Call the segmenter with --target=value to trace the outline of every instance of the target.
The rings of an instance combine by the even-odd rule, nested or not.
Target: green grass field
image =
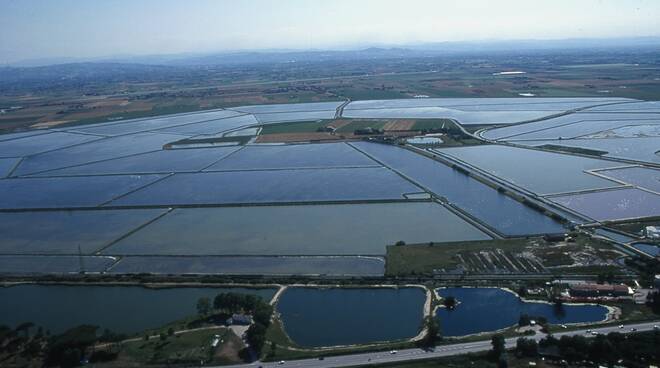
[[[125,355],[126,359],[137,362],[145,363],[190,362],[209,361],[211,360],[215,349],[211,347],[211,341],[217,333],[223,340],[233,333],[225,328],[213,329],[189,332],[167,337],[164,341],[157,337],[153,337],[147,341],[142,340],[129,342],[123,344],[121,354]]]
[[[323,127],[327,125],[328,121],[306,121],[302,122],[292,122],[275,124],[265,125],[262,128],[261,135],[275,134],[292,133],[303,133],[316,132],[318,128]]]
[[[456,125],[452,120],[446,119],[418,119],[415,123],[412,128],[414,130],[429,130],[440,129],[444,128],[453,131],[460,131]]]
[[[338,129],[337,128],[337,133],[352,133],[358,129],[364,129],[368,127],[377,130],[383,129],[387,121],[383,120],[354,120],[348,124]],[[344,120],[350,120],[349,118]]]
[[[386,266],[386,274],[392,276],[400,275],[398,276],[417,274],[431,274],[434,269],[445,268],[453,268],[458,265],[458,261],[454,256],[461,251],[473,251],[501,249],[505,251],[518,251],[530,245],[530,239],[511,239],[480,241],[440,243],[398,246],[391,245],[387,247]]]

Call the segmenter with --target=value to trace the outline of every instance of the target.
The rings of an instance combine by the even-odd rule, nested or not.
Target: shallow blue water
[[[222,204],[237,203],[290,202],[403,199],[403,194],[421,192],[420,188],[403,179],[386,168],[376,167],[364,168],[303,170],[250,171],[211,172],[188,174],[176,174],[139,191],[134,192],[113,202],[112,205]]]
[[[645,243],[637,243],[630,245],[634,248],[649,255],[654,256],[656,257],[660,255],[660,246],[656,245],[657,244]]]
[[[381,162],[404,175],[439,196],[445,197],[448,201],[503,234],[509,236],[530,234],[561,233],[565,231],[561,225],[540,212],[536,211],[459,171],[453,169],[441,163],[410,151],[389,145],[361,142],[351,144]]]

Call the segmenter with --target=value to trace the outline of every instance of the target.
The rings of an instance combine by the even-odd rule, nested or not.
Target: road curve
[[[491,350],[491,343],[489,339],[484,341],[472,342],[438,346],[432,350],[425,350],[416,348],[400,350],[393,354],[387,351],[343,355],[327,357],[322,360],[318,359],[307,359],[287,361],[282,364],[278,362],[256,362],[248,364],[225,366],[217,366],[217,368],[260,367],[271,367],[320,368],[346,367],[370,364],[379,364],[436,358]],[[627,324],[624,329],[614,326],[586,328],[579,330],[555,333],[555,337],[579,335],[593,336],[590,332],[606,334],[612,332],[630,333],[633,327],[639,332],[652,330],[660,321],[643,323]],[[507,348],[514,348],[518,337],[505,339]],[[544,337],[538,335],[529,337],[538,340]]]

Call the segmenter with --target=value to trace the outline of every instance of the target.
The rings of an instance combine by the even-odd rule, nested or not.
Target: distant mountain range
[[[8,67],[38,67],[59,64],[86,63],[103,63],[140,64],[170,66],[202,66],[265,63],[310,62],[342,60],[362,60],[388,58],[403,58],[431,56],[502,52],[543,51],[566,49],[567,50],[601,50],[621,48],[655,48],[660,50],[660,37],[637,37],[633,38],[601,39],[528,40],[484,41],[460,42],[446,42],[402,45],[384,45],[348,50],[263,50],[211,53],[194,53],[136,56],[127,55],[99,58],[64,58],[27,60],[8,65]]]

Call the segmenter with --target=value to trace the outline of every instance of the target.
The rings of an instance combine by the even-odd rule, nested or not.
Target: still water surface
[[[437,290],[441,297],[454,296],[459,303],[452,311],[439,307],[436,314],[439,319],[440,328],[442,336],[460,336],[503,329],[517,324],[521,314],[526,314],[534,318],[544,316],[550,324],[564,324],[602,321],[606,318],[608,310],[604,306],[594,305],[571,305],[565,304],[560,308],[548,303],[528,302],[522,300],[515,294],[505,290],[496,288],[445,288]]]
[[[332,346],[404,339],[414,337],[418,332],[422,323],[425,294],[421,288],[378,288],[344,289],[337,288],[325,289],[301,288],[289,288],[282,295],[278,303],[277,308],[289,337],[299,345],[306,347]]]
[[[196,301],[203,296],[213,299],[217,294],[224,292],[233,292],[255,294],[269,301],[276,289],[212,288],[179,288],[153,289],[136,286],[77,286],[55,285],[20,285],[0,289],[0,325],[4,324],[13,327],[24,322],[31,322],[55,334],[82,324],[100,325],[101,329],[107,328],[114,332],[130,334],[153,328],[157,328],[173,321],[196,314]]]

